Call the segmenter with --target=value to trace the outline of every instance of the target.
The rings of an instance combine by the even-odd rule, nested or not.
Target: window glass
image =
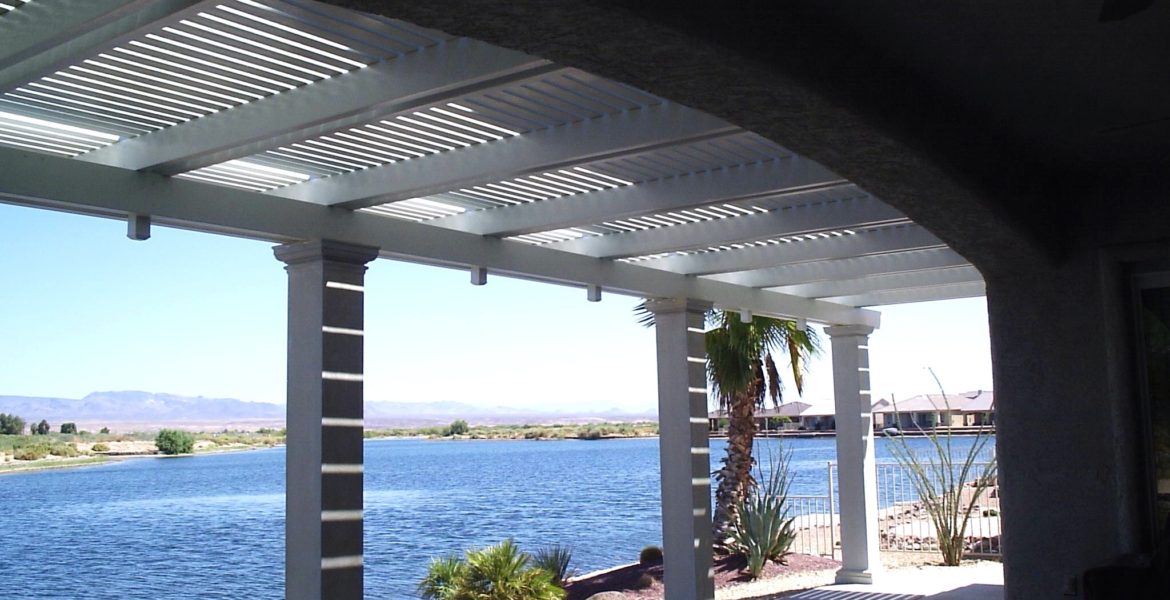
[[[1150,413],[1150,430],[1152,437],[1152,458],[1155,482],[1154,508],[1157,527],[1155,535],[1159,533],[1170,515],[1170,287],[1141,290],[1141,310],[1145,371]]]

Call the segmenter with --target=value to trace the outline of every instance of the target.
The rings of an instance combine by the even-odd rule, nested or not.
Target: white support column
[[[647,301],[647,307],[655,317],[659,403],[660,453],[665,596],[667,600],[711,600],[715,597],[712,564],[710,466],[707,411],[707,384],[705,368],[704,314],[712,305],[685,299],[667,299]]]
[[[288,265],[288,329],[285,596],[287,600],[363,600],[363,305],[365,264],[378,256],[378,249],[326,240],[288,244],[275,248],[276,257]]]
[[[868,335],[873,332],[873,327],[851,325],[826,327],[826,333],[831,337],[839,486],[842,565],[835,578],[838,583],[873,583],[875,574],[880,568],[878,545],[878,510],[868,353]]]

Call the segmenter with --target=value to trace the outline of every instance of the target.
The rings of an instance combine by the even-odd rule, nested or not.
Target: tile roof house
[[[889,400],[883,399],[874,404],[873,410],[875,427],[897,427],[901,429],[925,429],[940,426],[973,426],[994,424],[994,392],[981,390],[956,394],[929,394],[914,396],[904,400]]]
[[[914,396],[903,400],[880,399],[872,405],[875,429],[894,427],[905,430],[930,429],[939,426],[964,427],[991,425],[995,424],[994,392],[989,390],[978,390],[955,394],[927,394]],[[832,405],[814,405],[799,400],[755,411],[758,431],[787,430],[828,431],[835,429],[835,417]],[[719,431],[725,428],[726,411],[718,409],[708,413],[710,431]],[[780,417],[789,419],[784,421]]]

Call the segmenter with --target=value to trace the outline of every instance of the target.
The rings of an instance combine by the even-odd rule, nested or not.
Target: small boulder
[[[613,591],[605,591],[591,596],[586,600],[627,600],[628,597],[624,593]]]

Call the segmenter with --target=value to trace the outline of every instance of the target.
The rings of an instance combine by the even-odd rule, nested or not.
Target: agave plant
[[[509,539],[495,545],[467,551],[463,558],[453,556],[431,560],[427,574],[418,586],[418,592],[422,598],[429,600],[562,600],[566,593],[553,579],[553,575],[544,569],[532,565],[530,557],[524,553]]]
[[[735,518],[729,531],[734,550],[745,558],[750,577],[754,579],[760,576],[768,561],[783,562],[795,539],[794,518],[788,516],[787,495],[791,483],[790,468],[790,455],[781,451],[777,454],[769,454],[769,471],[763,485],[752,489],[747,498],[738,504]]]

